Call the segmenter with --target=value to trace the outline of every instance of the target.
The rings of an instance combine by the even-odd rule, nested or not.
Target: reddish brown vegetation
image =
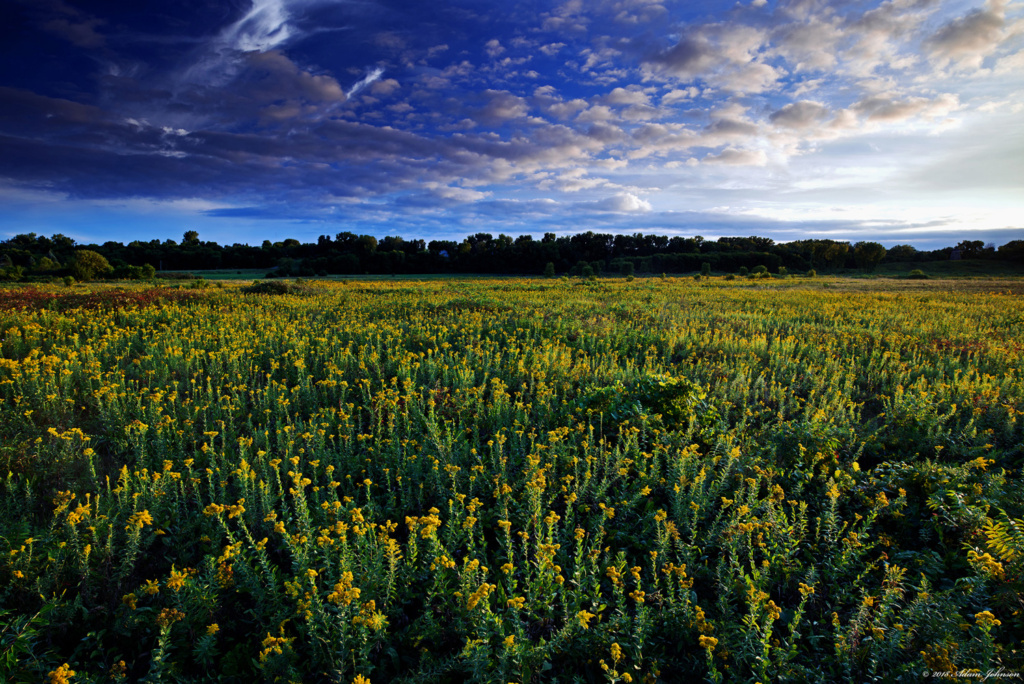
[[[22,287],[0,290],[0,309],[39,309],[68,310],[81,308],[90,309],[108,308],[110,309],[151,306],[166,302],[194,301],[204,297],[202,293],[190,291],[161,288],[153,288],[138,290],[120,288],[94,292],[90,291],[65,293],[43,290],[31,287]]]

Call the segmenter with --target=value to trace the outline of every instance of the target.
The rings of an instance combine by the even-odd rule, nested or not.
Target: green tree
[[[711,274],[711,266],[709,262],[703,262],[701,266],[701,275],[708,278]]]
[[[627,278],[634,275],[635,267],[632,261],[624,261],[621,266],[620,271],[621,275]]]
[[[1013,240],[999,247],[998,254],[1000,258],[1018,263],[1024,264],[1024,240]]]
[[[554,262],[547,262],[543,273],[544,277],[549,278],[553,278],[556,274]]]
[[[854,258],[859,267],[866,271],[873,271],[877,265],[886,255],[886,248],[877,242],[858,242],[853,246]]]
[[[907,262],[916,260],[919,251],[911,245],[897,245],[887,250],[886,257],[886,262]]]
[[[193,230],[189,230],[184,233],[182,245],[198,245],[200,241],[198,232]]]
[[[76,279],[81,281],[92,280],[103,275],[111,273],[113,269],[105,257],[98,253],[91,250],[87,250],[83,249],[76,252],[74,256],[74,261],[71,267],[72,273]]]
[[[44,256],[37,262],[35,269],[41,272],[47,272],[56,270],[60,268],[59,264],[48,257]]]

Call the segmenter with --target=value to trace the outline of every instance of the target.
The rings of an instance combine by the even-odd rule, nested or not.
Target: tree
[[[81,281],[88,280],[92,280],[98,277],[112,272],[113,269],[105,257],[95,251],[82,249],[75,252],[74,261],[71,266],[72,272],[75,278]]]
[[[858,266],[866,271],[872,271],[877,265],[886,255],[886,248],[877,242],[858,242],[853,246],[854,258]]]
[[[36,265],[36,271],[47,272],[56,270],[60,268],[60,264],[56,262],[48,257],[45,256],[40,259]]]
[[[998,253],[1000,258],[1014,262],[1024,264],[1024,240],[1013,240],[999,247]]]
[[[184,233],[183,238],[182,245],[198,245],[200,241],[198,232],[193,230],[189,230]]]
[[[886,262],[906,262],[916,260],[919,251],[914,247],[910,245],[896,245],[889,249],[886,254]]]
[[[375,252],[378,246],[378,243],[375,237],[367,235],[360,235],[357,239],[355,243],[357,250],[365,254],[369,254]]]
[[[627,278],[634,275],[635,271],[635,267],[633,261],[623,261],[620,270],[621,275]]]
[[[545,277],[549,278],[553,278],[555,275],[555,266],[553,262],[547,262],[543,273]]]
[[[984,242],[980,240],[963,240],[955,247],[961,251],[961,258],[966,259],[971,259],[978,258],[982,255],[984,248]]]
[[[701,266],[701,275],[707,277],[711,276],[711,265],[707,262],[703,262]]]

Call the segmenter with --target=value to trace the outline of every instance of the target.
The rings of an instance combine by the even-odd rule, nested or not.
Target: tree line
[[[50,279],[146,279],[174,272],[219,269],[266,269],[269,277],[377,274],[475,273],[518,274],[629,275],[634,273],[743,272],[756,269],[776,273],[859,269],[869,271],[884,262],[920,262],[952,259],[993,259],[1024,264],[1024,240],[1015,240],[998,247],[978,241],[962,241],[955,246],[934,250],[919,250],[907,244],[887,248],[876,242],[854,242],[814,239],[778,243],[767,237],[725,237],[713,239],[645,234],[620,235],[588,232],[567,236],[546,233],[538,240],[529,235],[514,237],[478,232],[459,241],[410,239],[395,236],[377,237],[346,232],[320,236],[316,243],[303,243],[295,239],[273,242],[267,240],[258,246],[243,244],[222,245],[201,239],[196,231],[186,231],[181,241],[161,240],[83,244],[59,233],[48,237],[25,233],[0,242],[0,279],[11,281]]]

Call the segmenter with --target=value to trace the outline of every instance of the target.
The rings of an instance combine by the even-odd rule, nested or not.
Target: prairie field
[[[620,682],[919,681],[926,672],[1024,671],[1024,418],[1024,280],[656,279],[384,280],[163,288],[124,286],[9,288],[0,292],[0,680],[13,682]]]

